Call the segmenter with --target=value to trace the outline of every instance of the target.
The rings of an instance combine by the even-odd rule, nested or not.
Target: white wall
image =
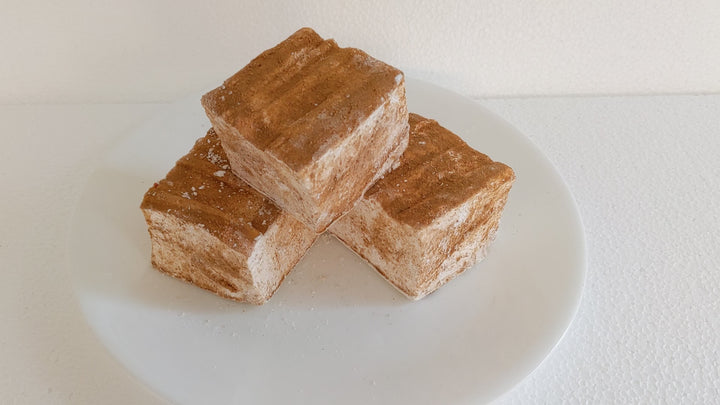
[[[275,44],[301,26],[312,26],[323,36],[336,38],[341,45],[358,47],[406,71],[410,75],[430,80],[470,96],[607,93],[720,92],[720,1],[607,0],[603,1],[522,0],[442,1],[391,1],[375,0],[342,5],[337,1],[238,2],[228,0],[206,1],[30,1],[0,0],[0,103],[53,102],[111,102],[172,100],[214,85],[249,61],[256,53]]]

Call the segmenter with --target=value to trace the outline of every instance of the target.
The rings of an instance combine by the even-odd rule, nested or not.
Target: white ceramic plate
[[[323,235],[266,305],[258,307],[229,301],[156,272],[150,265],[150,242],[139,206],[143,194],[155,180],[159,180],[209,127],[197,97],[178,102],[116,145],[89,181],[75,214],[69,247],[72,273],[77,296],[90,325],[111,352],[130,371],[167,399],[184,404],[228,403],[399,404],[477,403],[487,401],[510,389],[540,364],[564,334],[579,304],[586,266],[584,236],[579,215],[570,192],[553,166],[526,137],[472,101],[422,81],[407,80],[409,110],[436,119],[480,151],[513,167],[517,175],[498,233],[486,260],[420,302],[409,302],[362,261],[332,237]]]

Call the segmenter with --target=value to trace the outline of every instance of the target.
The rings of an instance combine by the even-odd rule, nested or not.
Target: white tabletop
[[[586,229],[590,265],[583,299],[576,320],[547,361],[498,403],[715,403],[720,397],[720,207],[720,96],[659,96],[651,97],[491,99],[478,101],[516,126],[539,146],[558,167],[576,198]],[[0,360],[0,403],[156,404],[164,403],[113,359],[89,330],[74,300],[66,263],[67,227],[75,205],[97,158],[119,138],[159,110],[163,105],[126,105],[0,106],[0,306]]]

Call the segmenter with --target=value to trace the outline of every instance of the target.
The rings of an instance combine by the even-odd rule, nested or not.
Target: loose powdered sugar
[[[215,165],[219,166],[220,164],[224,162],[224,160],[221,156],[214,152],[214,148],[212,147],[208,150],[207,155],[207,157],[208,161],[209,161]]]

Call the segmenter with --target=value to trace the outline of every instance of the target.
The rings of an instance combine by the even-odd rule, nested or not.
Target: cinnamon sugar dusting
[[[168,212],[187,222],[202,226],[210,233],[230,246],[247,246],[264,233],[280,214],[280,210],[269,200],[238,178],[223,169],[227,167],[228,161],[217,134],[211,128],[206,136],[197,140],[191,151],[177,162],[164,179],[154,184],[144,197],[140,208]]]
[[[453,133],[439,125],[436,121],[411,113],[409,117],[410,131],[410,139],[408,147],[400,160],[399,166],[387,174],[366,192],[365,197],[377,200],[389,216],[415,227],[427,225],[450,210],[456,208],[473,195],[484,190],[490,192],[515,178],[513,170],[504,164],[492,161],[489,157],[473,149]]]
[[[203,96],[202,103],[216,127],[221,127],[215,120],[220,120],[227,126],[234,127],[259,149],[269,152],[295,170],[299,170],[312,162],[313,158],[330,150],[347,136],[375,110],[387,101],[384,96],[405,83],[403,73],[355,48],[341,48],[332,40],[324,40],[310,28],[303,28],[276,46],[262,53],[241,70],[225,81],[223,85]]]

